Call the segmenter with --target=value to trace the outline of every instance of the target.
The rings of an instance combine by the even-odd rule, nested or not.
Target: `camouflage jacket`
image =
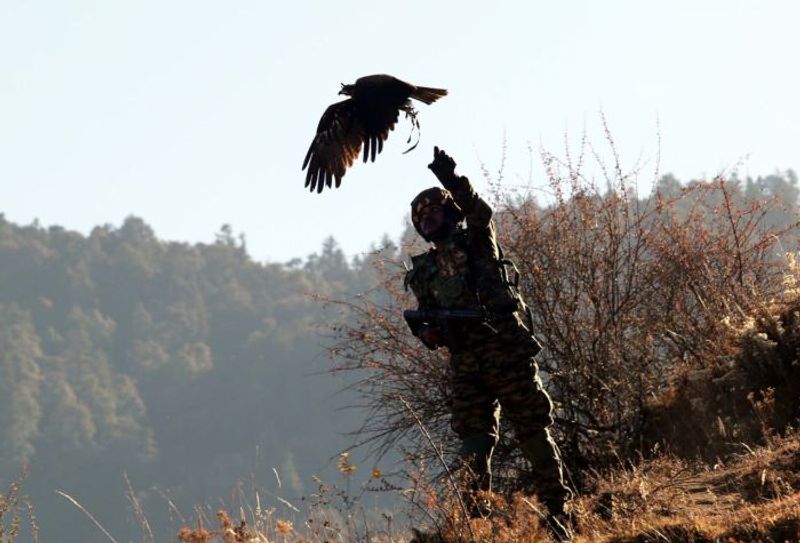
[[[420,309],[426,309],[491,307],[492,294],[500,290],[505,295],[511,296],[516,311],[499,320],[501,325],[527,328],[521,318],[525,305],[515,292],[511,294],[501,275],[500,253],[491,208],[474,190],[466,177],[461,176],[449,182],[447,187],[466,218],[466,228],[457,228],[449,238],[424,253],[412,256],[412,267],[406,274],[404,282],[406,289],[410,288],[416,297]]]

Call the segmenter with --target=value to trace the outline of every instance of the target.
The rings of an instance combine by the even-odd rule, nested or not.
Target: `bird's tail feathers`
[[[411,97],[416,99],[426,104],[431,104],[443,96],[447,95],[448,91],[444,89],[425,87],[417,87],[411,95]]]

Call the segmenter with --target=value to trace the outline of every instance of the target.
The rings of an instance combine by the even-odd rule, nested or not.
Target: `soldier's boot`
[[[521,442],[520,446],[524,456],[532,465],[534,477],[536,484],[534,490],[541,502],[547,507],[548,513],[546,519],[547,524],[557,541],[570,541],[571,519],[566,507],[567,502],[572,498],[572,493],[564,482],[562,461],[557,445],[550,435],[548,430],[544,429]]]
[[[491,457],[495,442],[491,437],[484,435],[477,435],[464,438],[459,453],[462,460],[469,469],[472,477],[470,488],[462,497],[469,513],[472,518],[487,518],[491,513],[491,505],[489,501],[478,494],[482,492],[491,492]]]

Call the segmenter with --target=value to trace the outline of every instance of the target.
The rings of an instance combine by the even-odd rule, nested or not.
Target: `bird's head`
[[[345,84],[341,83],[341,89],[338,94],[341,95],[352,96],[353,94],[355,85],[353,84]]]

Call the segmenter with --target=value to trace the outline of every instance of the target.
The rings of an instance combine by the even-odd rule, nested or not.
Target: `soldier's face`
[[[437,233],[441,230],[445,223],[445,214],[444,209],[439,205],[433,204],[425,207],[419,212],[419,224],[420,230],[424,236],[430,239],[435,239]]]

